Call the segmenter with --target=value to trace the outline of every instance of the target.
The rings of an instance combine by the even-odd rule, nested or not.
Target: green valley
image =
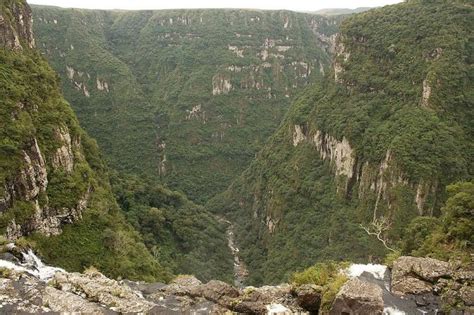
[[[328,260],[381,261],[385,254],[401,250],[408,232],[423,225],[418,217],[429,219],[440,214],[440,209],[446,200],[446,186],[460,180],[472,180],[474,147],[472,76],[473,72],[473,7],[462,1],[410,1],[351,16],[342,23],[332,70],[321,84],[309,87],[293,104],[282,124],[247,170],[223,193],[209,202],[210,210],[228,215],[236,224],[238,241],[242,249],[242,255],[250,270],[250,283],[277,283],[289,277],[288,272],[309,266],[311,262]],[[472,244],[467,237],[462,251],[472,252]],[[403,254],[413,254],[413,249],[405,247]],[[419,223],[406,230],[412,219]],[[385,240],[387,248],[375,236]],[[466,228],[472,233],[472,224]]]
[[[6,240],[17,241],[34,247],[47,257],[49,261],[70,270],[81,271],[90,266],[95,266],[111,276],[142,280],[168,280],[171,276],[170,271],[164,268],[148,252],[139,235],[126,221],[115,201],[108,180],[108,171],[101,157],[96,143],[81,128],[71,108],[61,95],[56,74],[38,52],[34,49],[35,41],[31,31],[31,11],[24,1],[10,1],[0,7],[0,31],[2,35],[0,39],[0,123],[0,229]]]
[[[206,10],[142,11],[137,12],[97,11],[34,6],[35,28],[40,48],[62,78],[63,91],[87,131],[96,138],[112,167],[124,173],[145,175],[184,193],[192,200],[202,204],[229,185],[232,179],[245,169],[266,140],[278,126],[292,99],[307,85],[323,75],[329,68],[334,37],[341,19],[286,11]]]
[[[109,10],[71,9],[36,5],[30,8],[25,0],[0,0],[0,313],[107,313],[292,314],[400,314],[474,312],[474,33],[474,7],[471,0],[409,0],[378,8],[324,9],[314,6],[304,12],[243,9]]]
[[[118,178],[106,165],[96,143],[81,127],[70,106],[61,95],[58,77],[36,49],[31,26],[31,11],[23,1],[14,1],[0,11],[2,21],[8,21],[0,25],[2,34],[0,56],[1,129],[0,134],[0,229],[6,238],[36,249],[48,262],[72,271],[82,271],[86,268],[95,267],[111,277],[151,281],[169,281],[173,274],[193,273],[204,280],[214,278],[230,280],[232,272],[231,257],[225,236],[225,227],[201,207],[194,204],[179,193],[173,192],[154,183],[138,182],[133,179]],[[109,180],[112,173],[112,187]]]

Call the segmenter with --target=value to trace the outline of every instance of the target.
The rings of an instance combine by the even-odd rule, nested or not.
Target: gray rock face
[[[330,311],[330,315],[348,314],[353,315],[378,314],[382,314],[384,309],[384,303],[382,297],[382,289],[374,284],[362,281],[356,278],[353,278],[346,283],[341,289],[337,295]]]
[[[82,217],[82,212],[86,209],[89,199],[90,190],[87,190],[83,196],[77,200],[76,206],[71,208],[54,209],[49,206],[47,193],[48,185],[48,175],[46,159],[41,151],[36,138],[33,138],[29,146],[22,151],[23,159],[22,164],[14,178],[6,181],[4,196],[0,200],[0,211],[8,211],[16,201],[27,201],[33,209],[31,218],[20,224],[14,220],[7,226],[6,233],[7,240],[15,240],[22,236],[27,235],[33,232],[39,232],[46,235],[56,235],[62,233],[61,225],[68,223],[72,223],[78,220]],[[65,162],[64,167],[66,171],[72,170],[73,162]],[[65,161],[74,161],[72,152],[64,160]],[[53,163],[57,154],[52,157]],[[70,139],[69,134],[63,136]]]
[[[398,259],[394,262],[392,273],[392,291],[397,294],[403,295],[410,294],[418,294],[430,292],[433,290],[433,284],[439,279],[443,277],[448,277],[451,275],[451,271],[449,263],[430,258],[411,257],[405,256]]]
[[[48,184],[46,164],[39,148],[37,140],[34,138],[29,148],[22,151],[24,166],[19,172],[16,179],[13,183],[13,188],[12,194],[15,199],[23,199],[29,201],[35,200],[41,192],[45,191]]]
[[[441,304],[446,306],[464,310],[469,312],[473,311],[474,299],[473,281],[474,279],[474,263],[467,266],[459,263],[450,263],[430,258],[414,257],[400,257],[394,263],[392,273],[392,293],[409,298],[417,298],[417,296],[431,296],[441,300]]]
[[[63,313],[111,314],[122,313],[166,314],[224,314],[234,312],[248,314],[320,314],[322,288],[314,285],[291,286],[287,284],[275,286],[249,287],[238,289],[226,283],[214,280],[204,284],[193,276],[179,276],[169,284],[135,282],[126,280],[118,281],[106,277],[96,270],[90,270],[83,273],[69,273],[53,267],[46,277],[35,278],[36,273],[19,268],[15,270],[7,270],[0,273],[0,313],[18,313],[41,314],[54,312]],[[376,278],[362,275],[345,283],[335,298],[329,314],[383,314],[385,306],[414,315],[420,309],[427,310],[429,314],[442,307],[439,300],[450,305],[464,305],[462,310],[468,313],[474,310],[474,293],[471,280],[456,280],[452,278],[440,278],[431,284],[434,290],[438,287],[441,297],[435,291],[419,295],[408,294],[402,298],[392,294],[384,281]],[[407,257],[402,259],[396,266],[405,268],[409,261],[419,263],[415,269],[428,278],[435,279],[440,275],[446,276],[446,269],[425,269],[426,266],[445,268],[446,264],[431,260],[425,262]],[[470,279],[472,270],[463,266],[452,267],[447,274],[456,274],[463,279]],[[3,263],[12,263],[19,267],[18,260],[13,255],[3,254]]]
[[[7,216],[8,221],[4,222],[5,236],[12,241],[35,232],[47,235],[56,235],[62,233],[62,225],[74,222],[82,218],[82,213],[87,207],[91,191],[89,179],[84,179],[84,184],[89,184],[89,188],[76,198],[75,204],[67,207],[50,207],[48,188],[49,181],[54,179],[53,170],[63,171],[71,177],[76,163],[85,161],[82,150],[80,134],[67,126],[67,121],[60,123],[54,133],[54,137],[57,147],[56,151],[50,153],[49,148],[36,133],[36,126],[32,126],[18,148],[17,161],[12,163],[7,177],[0,182],[0,214],[14,210],[11,217]],[[0,7],[0,49],[13,50],[18,53],[35,47],[35,43],[32,28],[32,12],[25,0],[3,1]],[[15,121],[22,115],[36,117],[42,110],[40,103],[30,100],[14,100],[17,104],[11,108],[10,120]]]
[[[74,163],[74,158],[73,145],[75,146],[76,151],[78,151],[78,147],[80,147],[80,140],[74,141],[72,139],[69,130],[65,125],[55,130],[55,138],[57,142],[61,144],[61,145],[52,156],[52,166],[56,169],[62,169],[68,173],[70,173],[73,171]]]
[[[55,312],[79,313],[96,314],[102,314],[106,313],[106,309],[103,307],[89,301],[82,297],[69,292],[58,290],[52,287],[46,286],[44,290],[42,298],[43,300],[43,304]]]
[[[463,301],[465,305],[470,306],[474,306],[474,288],[471,286],[464,286],[459,290],[460,296]]]
[[[11,7],[11,17],[0,12],[0,47],[7,49],[17,50],[21,50],[25,48],[35,48],[35,43],[32,30],[32,22],[33,22],[31,9],[26,4],[20,3],[14,3]]]
[[[154,303],[147,301],[138,292],[134,291],[129,287],[121,284],[114,280],[108,278],[96,271],[89,271],[84,274],[74,273],[57,273],[51,281],[53,286],[59,290],[74,294],[78,296],[83,297],[105,306],[114,311],[125,313],[133,312],[134,313],[145,313],[154,307]]]
[[[207,283],[197,286],[191,287],[189,295],[193,297],[202,297],[208,300],[219,304],[225,307],[231,307],[233,299],[239,297],[240,293],[237,289],[226,283],[221,281],[216,280],[212,280]]]
[[[78,273],[70,273],[58,270],[43,281],[26,271],[13,259],[12,262],[17,265],[17,269],[3,272],[0,276],[0,314],[7,313],[24,313],[29,314],[64,313],[109,314],[123,313],[160,314],[223,314],[233,312],[238,312],[248,314],[267,314],[269,309],[284,309],[286,313],[301,313],[305,311],[298,306],[295,298],[291,294],[289,285],[275,286],[267,286],[260,288],[249,287],[245,290],[239,290],[221,281],[213,281],[203,284],[193,276],[180,276],[168,285],[159,283],[149,284],[125,280],[117,281],[106,277],[96,270],[89,270],[82,274]]]

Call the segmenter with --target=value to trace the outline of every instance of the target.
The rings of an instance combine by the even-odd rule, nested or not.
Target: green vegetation
[[[232,281],[232,258],[225,235],[225,226],[219,223],[214,216],[202,207],[191,202],[181,193],[171,191],[150,181],[141,180],[136,177],[121,178],[115,175],[112,180],[115,195],[126,216],[127,220],[140,232],[146,245],[155,257],[162,265],[167,267],[175,274],[193,274],[201,280],[206,281],[213,279],[219,279],[230,282]]]
[[[167,281],[171,279],[171,271],[160,264],[156,257],[152,257],[144,245],[141,237],[125,220],[110,191],[110,186],[95,189],[88,208],[83,215],[81,220],[74,224],[65,226],[61,235],[47,237],[40,234],[34,234],[30,238],[34,243],[36,248],[48,263],[54,264],[70,271],[81,271],[90,266],[94,266],[107,275],[114,278],[124,278],[136,280],[155,281]]]
[[[472,253],[473,223],[474,95],[472,91],[474,9],[465,1],[410,1],[348,17],[341,25],[333,71],[329,71],[329,37],[337,32],[341,18],[326,18],[308,14],[238,10],[191,10],[152,12],[108,12],[35,7],[36,28],[41,49],[62,78],[62,89],[87,130],[98,139],[114,172],[111,178],[95,144],[79,126],[74,114],[59,92],[57,76],[34,50],[21,53],[0,50],[0,118],[0,183],[12,183],[27,163],[25,156],[37,142],[46,162],[48,188],[32,198],[16,199],[0,215],[0,228],[4,230],[13,219],[20,224],[28,221],[35,211],[34,202],[56,213],[76,208],[79,200],[90,193],[89,202],[79,222],[64,226],[62,234],[49,237],[36,233],[22,241],[36,247],[48,262],[79,272],[92,265],[110,276],[149,281],[167,281],[176,273],[194,274],[203,280],[214,278],[231,281],[232,258],[226,245],[225,230],[214,215],[224,216],[233,222],[240,252],[250,271],[249,284],[277,283],[291,279],[295,284],[312,283],[323,287],[323,309],[327,309],[346,278],[339,273],[342,263],[322,261],[381,261],[388,251],[369,229],[377,229],[377,236],[397,249],[386,257],[389,263],[402,254],[465,259]],[[52,157],[61,146],[57,128],[69,130],[75,162],[71,171],[54,165]],[[292,98],[311,83],[298,98]]]
[[[108,179],[108,175],[97,146],[80,127],[70,105],[61,97],[57,76],[40,54],[24,46],[24,50],[16,52],[0,48],[0,154],[0,189],[1,202],[0,227],[3,234],[12,220],[21,225],[23,234],[28,234],[40,211],[42,217],[61,217],[62,213],[70,223],[69,214],[79,211],[81,198],[87,200],[87,208],[77,215],[83,217],[76,224],[64,224],[62,235],[47,237],[39,233],[18,242],[33,245],[45,259],[47,263],[61,266],[72,271],[82,271],[86,266],[94,265],[107,275],[139,280],[165,281],[171,278],[170,271],[161,266],[145,247],[140,236],[125,220],[112,194]],[[71,140],[72,171],[53,163],[57,149],[65,145],[58,135],[59,130],[64,130]],[[20,13],[11,11],[11,1],[0,6],[0,14],[10,17],[1,27],[10,27]],[[24,1],[19,1],[15,4],[26,5]],[[47,181],[43,178],[47,173]]]
[[[228,216],[235,223],[237,240],[243,257],[250,270],[249,283],[276,283],[288,278],[288,272],[325,260],[380,261],[388,252],[376,238],[367,234],[360,225],[372,227],[375,219],[385,224],[379,226],[381,237],[391,244],[401,244],[406,226],[413,220],[414,239],[404,241],[403,250],[414,251],[429,229],[437,225],[437,219],[416,218],[420,216],[438,216],[445,210],[440,210],[446,199],[445,187],[455,181],[472,179],[474,150],[473,110],[474,96],[472,92],[473,8],[462,1],[427,1],[403,3],[374,10],[348,17],[342,24],[336,61],[337,81],[333,70],[323,82],[310,87],[295,101],[283,122],[246,171],[223,193],[208,202],[208,209]],[[335,175],[336,161],[321,158],[321,149],[326,157],[335,154],[335,147],[327,150],[328,138],[316,144],[312,141],[318,133],[333,137],[339,151],[348,149],[342,145],[345,138],[350,145],[354,162],[347,174]],[[305,138],[294,147],[295,125],[299,125]],[[471,226],[462,224],[449,232],[453,235],[466,233]],[[339,165],[348,161],[344,156]]]
[[[71,103],[85,129],[96,138],[111,166],[121,172],[133,175],[147,176],[176,190],[182,191],[193,201],[203,204],[212,196],[226,188],[234,177],[241,173],[279,124],[293,97],[327,70],[330,62],[328,37],[335,33],[339,19],[285,11],[270,12],[246,10],[184,10],[133,12],[110,12],[33,6],[38,45],[61,77],[64,94]],[[107,89],[100,90],[96,80],[107,83]],[[85,96],[84,85],[90,97]]]
[[[322,298],[321,299],[321,305],[320,309],[324,311],[329,311],[332,304],[336,296],[340,289],[349,278],[341,271],[349,267],[349,263],[338,263],[331,261],[323,263],[318,263],[300,272],[294,273],[291,278],[293,285],[299,286],[305,284],[313,284],[321,287]]]
[[[441,209],[441,216],[438,218],[420,217],[415,219],[406,227],[402,244],[403,253],[408,255],[423,256],[428,256],[439,259],[446,260],[457,258],[470,263],[470,256],[474,251],[474,222],[473,218],[474,200],[474,182],[461,182],[447,186],[448,198],[446,203]]]

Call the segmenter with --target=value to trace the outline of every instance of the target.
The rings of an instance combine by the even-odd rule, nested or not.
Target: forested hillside
[[[351,16],[342,23],[336,44],[336,54],[332,69],[322,84],[310,87],[292,106],[283,123],[248,168],[227,190],[209,203],[210,208],[229,217],[236,223],[238,240],[244,260],[249,266],[251,283],[276,283],[287,277],[289,271],[308,266],[315,261],[347,259],[354,261],[380,260],[387,253],[422,254],[415,249],[423,243],[423,238],[410,239],[416,230],[424,236],[438,224],[428,218],[440,215],[440,209],[446,200],[446,186],[458,180],[472,180],[474,149],[474,140],[473,48],[474,10],[470,1],[410,1]],[[464,206],[447,210],[465,219],[450,219],[451,229],[443,218],[445,235],[455,235],[455,230],[463,231],[464,241],[456,243],[462,251],[472,251],[472,226],[472,209],[469,220],[469,194],[460,193],[457,198]],[[435,253],[434,247],[444,242],[444,236],[431,239],[431,249],[423,251],[422,255],[448,253],[447,246]],[[469,189],[468,183],[455,189]],[[374,235],[385,241],[385,247]],[[421,216],[428,220],[415,219]]]
[[[149,254],[137,232],[127,223],[115,201],[108,182],[107,171],[98,150],[97,144],[81,129],[73,111],[61,95],[56,74],[36,50],[32,29],[31,11],[23,0],[1,1],[0,13],[0,140],[0,232],[10,241],[16,240],[34,247],[51,262],[70,270],[81,271],[86,267],[95,266],[111,276],[145,280],[168,280],[171,273],[164,268]]]
[[[36,249],[47,262],[72,271],[81,271],[92,266],[112,277],[125,277],[132,280],[167,281],[177,273],[191,273],[204,280],[215,278],[229,280],[232,273],[232,259],[225,235],[225,228],[210,214],[181,195],[157,185],[113,175],[113,189],[110,183],[110,171],[103,160],[95,140],[91,139],[81,127],[71,107],[61,95],[58,77],[36,49],[33,35],[31,10],[25,2],[10,0],[0,6],[0,89],[0,174],[0,232],[6,239]]]
[[[62,85],[65,96],[72,104],[81,122],[89,133],[96,138],[111,166],[122,172],[149,176],[173,189],[183,191],[191,200],[203,203],[216,193],[225,189],[234,177],[241,173],[279,124],[291,101],[304,87],[328,71],[335,35],[340,18],[326,18],[321,16],[284,11],[220,10],[190,10],[129,12],[76,10],[34,6],[35,26],[40,48],[62,79]]]

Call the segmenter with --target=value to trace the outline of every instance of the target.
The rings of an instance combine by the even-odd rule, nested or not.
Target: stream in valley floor
[[[227,225],[226,233],[226,237],[228,242],[228,246],[231,251],[233,258],[233,265],[234,285],[238,288],[243,288],[246,279],[248,275],[248,271],[244,263],[241,259],[239,253],[240,251],[236,244],[235,240],[234,227],[232,223],[224,218],[218,217],[219,221]]]

